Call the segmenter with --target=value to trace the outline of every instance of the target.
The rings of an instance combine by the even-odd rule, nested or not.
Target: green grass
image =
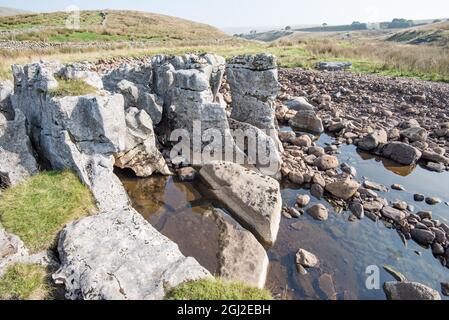
[[[51,288],[49,275],[45,267],[38,265],[17,264],[8,266],[4,274],[0,279],[0,300],[40,300],[49,299],[51,296]]]
[[[268,290],[255,288],[250,287],[241,283],[229,282],[225,282],[221,280],[211,280],[199,280],[183,284],[173,289],[164,297],[169,300],[272,300],[272,296]]]
[[[97,89],[86,83],[85,81],[76,79],[70,80],[63,79],[58,77],[58,87],[49,91],[49,95],[52,97],[78,96],[96,93]]]
[[[87,187],[82,184],[74,173],[70,171],[52,171],[38,174],[19,184],[4,191],[0,205],[0,224],[9,232],[18,235],[33,254],[51,248],[55,245],[55,239],[58,233],[63,227],[67,223],[94,212],[95,208],[94,199]]]

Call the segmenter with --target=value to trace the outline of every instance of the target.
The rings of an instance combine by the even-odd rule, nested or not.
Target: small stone
[[[393,184],[391,187],[392,189],[400,191],[404,191],[405,189],[402,185],[398,184]]]
[[[406,282],[407,280],[405,276],[401,273],[395,269],[391,266],[387,265],[384,265],[383,267],[385,270],[386,271],[394,277],[395,279],[396,280],[400,282]]]
[[[433,243],[431,247],[432,251],[432,252],[435,256],[444,255],[445,251],[441,244],[437,243]]]
[[[318,199],[321,199],[323,197],[324,191],[323,187],[318,184],[312,184],[310,191],[311,195],[314,197]]]
[[[398,223],[406,217],[406,215],[404,212],[388,206],[385,206],[381,211],[382,215],[387,218],[393,220],[394,222]]]
[[[315,219],[318,220],[322,221],[326,221],[328,218],[328,211],[326,207],[322,204],[316,204],[308,209],[307,212],[307,213]]]
[[[313,268],[318,266],[319,265],[319,261],[317,257],[313,254],[303,249],[299,249],[299,250],[296,254],[296,264],[302,266],[306,268]]]
[[[393,202],[393,208],[400,210],[406,210],[408,205],[407,204],[405,201],[395,200],[397,201]]]
[[[362,204],[358,202],[352,202],[349,207],[350,210],[352,214],[358,218],[358,219],[362,219],[364,216],[364,208]]]
[[[361,186],[356,181],[352,180],[340,180],[326,185],[325,189],[330,193],[337,198],[345,200],[347,200],[353,197],[359,188]]]
[[[449,296],[449,283],[447,282],[443,283],[441,283],[441,291],[444,296]]]
[[[380,184],[366,180],[363,184],[364,187],[368,189],[382,192],[386,192],[389,190],[386,187]]]
[[[430,211],[421,211],[416,214],[422,219],[432,219],[432,212]]]
[[[414,201],[419,202],[421,202],[425,200],[425,196],[421,194],[414,194]]]
[[[341,169],[342,171],[347,173],[355,177],[357,174],[357,172],[355,168],[346,163],[344,163],[341,165]]]
[[[428,205],[436,205],[441,203],[442,202],[441,199],[440,199],[436,197],[427,197],[425,200]]]
[[[295,208],[289,208],[289,212],[292,217],[297,218],[301,217],[303,213],[304,212],[301,212]]]
[[[288,174],[288,176],[289,180],[295,184],[300,185],[302,185],[304,183],[304,179],[303,175],[299,172],[295,171],[293,171]]]
[[[309,204],[310,200],[310,197],[307,195],[301,195],[301,194],[297,196],[296,203],[297,203],[299,207],[305,207]]]
[[[314,163],[314,164],[319,170],[324,171],[337,168],[339,166],[339,162],[337,158],[335,156],[327,155],[323,155],[315,160]]]
[[[427,246],[431,244],[435,239],[435,235],[429,230],[428,230],[416,228],[411,230],[410,234],[411,234],[413,240],[422,245]]]

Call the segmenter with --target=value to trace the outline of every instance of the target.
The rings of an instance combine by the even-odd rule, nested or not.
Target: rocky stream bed
[[[341,72],[279,70],[272,55],[238,56],[227,61],[216,55],[207,55],[164,56],[64,65],[54,62],[45,62],[13,67],[14,83],[1,83],[1,126],[0,180],[2,188],[10,187],[43,169],[73,169],[92,192],[100,213],[68,224],[60,234],[56,258],[44,252],[36,258],[29,256],[20,239],[2,229],[0,235],[0,273],[8,264],[29,259],[59,265],[53,276],[54,281],[65,286],[65,297],[71,299],[161,299],[169,289],[188,281],[215,276],[257,287],[268,287],[277,299],[437,299],[447,296],[449,257],[449,110],[449,85]],[[98,90],[94,95],[57,97],[50,95],[62,79],[83,81]],[[172,132],[182,132],[184,138],[201,141],[188,152],[172,139]],[[380,273],[374,289],[366,285],[370,269]],[[195,156],[213,146],[213,156],[195,161]],[[252,149],[241,131],[258,141],[258,148]],[[212,158],[222,152],[232,154],[231,160]]]

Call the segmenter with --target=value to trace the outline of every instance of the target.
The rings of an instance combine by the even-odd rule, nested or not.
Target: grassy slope
[[[429,44],[449,47],[449,20],[444,22],[434,23],[405,30],[395,33],[388,38],[389,41],[402,42],[412,44]]]
[[[93,212],[95,208],[93,197],[88,189],[78,179],[75,174],[69,171],[43,172],[15,186],[4,191],[0,205],[0,224],[9,232],[18,235],[23,241],[29,250],[34,253],[51,248],[55,243],[56,236],[65,224]]]
[[[211,26],[182,19],[158,14],[129,11],[108,10],[106,21],[103,25],[103,18],[100,11],[82,11],[80,17],[80,30],[74,30],[66,29],[65,24],[68,14],[64,12],[19,15],[7,17],[0,17],[0,31],[11,30],[16,30],[15,40],[37,40],[58,42],[79,41],[128,41],[137,40],[168,41],[180,40],[185,41],[211,39],[220,39],[229,38],[226,34]]]

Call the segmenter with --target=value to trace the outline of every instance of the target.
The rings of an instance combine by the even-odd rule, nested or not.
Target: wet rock
[[[318,266],[319,265],[319,261],[317,257],[313,254],[303,249],[299,249],[299,250],[296,254],[296,264],[302,266],[306,268],[314,268]]]
[[[394,190],[401,191],[405,191],[405,189],[402,185],[398,184],[394,184],[390,186],[392,187],[391,188]]]
[[[315,160],[314,163],[315,166],[318,167],[319,170],[324,171],[337,168],[339,166],[339,162],[337,158],[334,156],[327,155],[323,155]]]
[[[432,219],[432,212],[430,211],[421,211],[416,214],[418,215],[420,219]]]
[[[314,205],[307,210],[307,213],[311,216],[316,220],[325,221],[328,219],[328,211],[326,207],[322,204],[317,204],[315,205]]]
[[[326,273],[322,275],[321,275],[318,280],[318,285],[320,289],[325,295],[327,300],[337,300],[337,293],[335,290],[334,284],[333,283],[333,279],[331,275],[327,273]]]
[[[378,130],[374,132],[367,135],[360,140],[357,146],[361,149],[363,150],[370,151],[377,148],[379,145],[388,143],[387,142],[388,138],[387,134],[385,130]]]
[[[358,219],[362,219],[364,216],[364,208],[362,204],[358,202],[352,202],[349,207],[350,210],[352,214],[358,218]]]
[[[440,163],[445,165],[449,165],[449,158],[448,158],[443,155],[427,150],[426,150],[422,152],[422,159],[432,162],[436,163]]]
[[[427,197],[425,200],[425,202],[429,205],[436,205],[441,203],[442,202],[441,199],[440,199],[436,197]]]
[[[296,199],[296,203],[297,203],[299,207],[305,207],[309,204],[310,200],[310,197],[307,195],[300,195],[302,194],[298,195]]]
[[[386,282],[383,287],[383,288],[388,300],[441,300],[441,297],[437,291],[430,288],[422,284],[413,282]]]
[[[368,189],[382,192],[386,192],[389,190],[386,187],[380,184],[366,180],[363,184],[364,187]]]
[[[387,265],[384,265],[383,267],[385,271],[386,271],[394,277],[395,279],[396,280],[400,282],[406,282],[407,280],[405,276],[401,273],[391,266]]]
[[[337,198],[345,200],[348,200],[353,197],[355,193],[356,193],[360,186],[360,184],[354,180],[347,179],[345,180],[340,180],[327,184],[326,185],[325,189],[330,193]]]
[[[440,172],[440,173],[445,171],[446,169],[446,167],[441,163],[429,162],[425,165],[426,169],[427,169],[434,172]]]
[[[305,97],[295,97],[291,99],[284,102],[284,103],[289,109],[297,111],[301,111],[304,110],[309,111],[313,111],[315,110],[314,106],[309,103]]]
[[[398,223],[402,220],[406,218],[406,216],[405,212],[398,210],[388,206],[386,206],[382,208],[381,212],[383,216],[394,221],[394,222]]]
[[[432,253],[436,256],[443,255],[444,255],[445,251],[442,245],[438,243],[433,243],[431,246]]]
[[[314,197],[318,199],[320,199],[322,198],[324,193],[324,189],[321,185],[317,184],[312,184],[310,191],[311,195]]]
[[[58,250],[61,261],[61,268],[52,276],[56,283],[65,285],[67,299],[74,299],[94,300],[162,299],[165,295],[166,291],[184,282],[211,277],[210,273],[198,264],[195,259],[183,256],[176,244],[158,232],[139,214],[132,209],[122,209],[107,212],[81,219],[68,225],[60,234],[58,246]]]
[[[408,206],[406,202],[404,201],[397,200],[392,203],[393,208],[400,210],[406,210]]]
[[[340,167],[341,167],[342,171],[347,173],[355,177],[357,174],[357,172],[355,168],[346,163],[342,163]]]
[[[425,246],[429,245],[435,240],[435,236],[434,233],[429,230],[428,230],[416,228],[411,230],[410,234],[411,234],[413,240],[414,240],[418,243]]]
[[[449,296],[449,283],[447,282],[443,283],[441,283],[441,291],[444,296]]]
[[[418,127],[412,127],[401,131],[400,135],[404,138],[408,138],[409,142],[414,142],[419,141],[424,142],[427,140],[428,136],[428,132],[424,128]]]
[[[421,194],[414,194],[414,201],[419,202],[421,202],[425,200],[425,196]]]
[[[177,175],[180,180],[181,181],[186,182],[190,182],[194,181],[197,175],[197,171],[194,168],[190,167],[184,167],[177,170]]]
[[[297,112],[295,116],[289,121],[289,125],[294,128],[308,132],[314,133],[318,134],[324,132],[324,128],[321,119],[312,111],[303,110]]]
[[[225,205],[235,217],[249,226],[256,236],[268,244],[273,244],[278,234],[282,203],[279,184],[276,180],[255,172],[233,163],[220,161],[214,161],[203,166],[199,173],[204,182],[206,183],[213,195]]]
[[[384,156],[404,165],[410,165],[416,163],[421,157],[422,153],[417,149],[405,143],[399,142],[392,142],[383,147],[382,153]]]
[[[223,211],[215,208],[212,212],[219,229],[219,235],[218,272],[220,277],[226,280],[242,282],[254,287],[263,288],[265,284],[269,262],[267,254],[263,246],[257,240],[252,233],[243,228],[237,221]]]

